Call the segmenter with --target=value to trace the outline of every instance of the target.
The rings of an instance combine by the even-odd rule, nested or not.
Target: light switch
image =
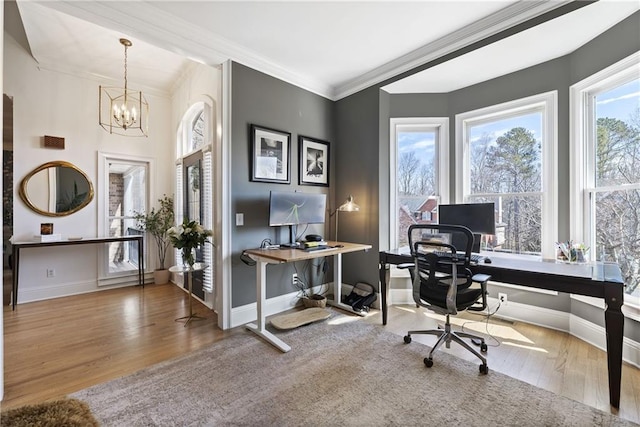
[[[243,226],[244,224],[244,214],[242,213],[236,213],[236,226]]]

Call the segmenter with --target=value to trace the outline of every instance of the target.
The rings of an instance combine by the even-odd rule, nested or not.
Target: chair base
[[[460,331],[457,332],[452,330],[448,315],[443,329],[431,330],[420,330],[408,331],[404,339],[405,344],[411,343],[411,334],[416,334],[433,335],[439,337],[435,345],[434,345],[427,358],[424,359],[424,362],[427,367],[433,366],[433,354],[442,344],[446,344],[446,348],[450,348],[450,343],[454,341],[469,351],[481,360],[480,373],[484,374],[488,373],[487,361],[485,357],[462,338],[480,341],[480,347],[482,352],[486,352],[488,348],[483,337]]]

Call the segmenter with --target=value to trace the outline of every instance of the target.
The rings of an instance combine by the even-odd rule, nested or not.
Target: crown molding
[[[494,14],[473,23],[461,29],[413,51],[336,87],[332,96],[333,100],[341,99],[364,89],[412,70],[424,64],[479,41],[571,2],[571,0],[555,1],[535,0],[537,1],[521,1],[504,8]]]
[[[238,44],[168,13],[156,7],[152,1],[119,2],[83,2],[64,0],[52,2],[42,2],[45,6],[113,30],[121,31],[126,34],[183,56],[194,61],[217,67],[229,60],[235,61],[324,97],[331,98],[332,86],[293,72]]]
[[[51,8],[113,30],[117,30],[191,59],[208,65],[217,66],[229,60],[235,61],[296,86],[332,100],[338,100],[411,70],[433,60],[460,49],[571,2],[571,0],[552,1],[542,0],[528,1],[523,0],[504,8],[498,12],[400,57],[364,74],[335,87],[292,71],[232,41],[219,36],[208,30],[195,26],[156,7],[152,1],[120,2],[81,2],[70,0],[41,3]]]

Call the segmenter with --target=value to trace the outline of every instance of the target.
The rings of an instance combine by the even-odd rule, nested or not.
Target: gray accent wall
[[[232,166],[231,187],[232,219],[238,213],[244,213],[244,226],[232,226],[232,308],[256,302],[255,268],[244,264],[239,258],[244,249],[259,247],[263,239],[270,239],[274,243],[288,240],[288,230],[268,225],[269,191],[299,191],[329,194],[329,187],[298,185],[298,136],[302,135],[330,142],[331,157],[334,158],[333,111],[333,102],[310,92],[257,71],[238,63],[232,63],[232,137],[231,148]],[[251,124],[291,133],[290,184],[250,182],[250,128]],[[267,267],[267,298],[290,293],[296,290],[291,283],[291,276],[294,270],[294,264],[272,265]],[[323,225],[311,225],[305,234],[313,233],[325,236],[329,233],[329,221]],[[330,184],[335,182],[334,164],[330,164]],[[319,279],[316,273],[312,281],[315,285]],[[330,221],[329,212],[325,217]],[[330,206],[331,197],[327,197]],[[302,269],[302,264],[295,266]]]

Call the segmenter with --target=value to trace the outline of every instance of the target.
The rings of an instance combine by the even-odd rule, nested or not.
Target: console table
[[[292,348],[266,329],[264,307],[266,303],[266,265],[271,264],[276,264],[300,261],[329,256],[333,256],[334,260],[333,266],[334,296],[333,302],[328,299],[327,303],[342,309],[353,312],[352,308],[340,301],[342,273],[342,254],[351,252],[366,251],[371,249],[372,245],[342,242],[327,242],[328,248],[309,252],[299,249],[286,248],[276,249],[251,249],[244,251],[256,261],[257,314],[256,324],[251,323],[246,325],[247,328],[263,338],[270,343],[284,352],[288,352]]]
[[[567,264],[546,260],[516,259],[491,254],[491,264],[480,263],[469,266],[473,274],[486,274],[491,276],[493,281],[600,298],[605,301],[606,307],[604,315],[605,320],[610,402],[611,406],[619,409],[621,380],[624,318],[621,308],[624,302],[624,284],[619,266],[613,263],[579,264]],[[383,324],[387,324],[387,310],[389,274],[389,264],[411,263],[413,258],[404,250],[391,250],[379,252],[379,274],[381,286],[381,301]]]
[[[20,254],[22,249],[60,246],[92,244],[132,241],[137,242],[138,248],[138,284],[144,286],[144,248],[142,235],[127,235],[129,236],[107,237],[92,237],[70,240],[66,239],[57,241],[43,242],[30,241],[16,242],[12,243],[12,256],[13,254],[12,267],[13,278],[12,283],[12,309],[14,310],[17,303],[18,295],[19,276]]]

